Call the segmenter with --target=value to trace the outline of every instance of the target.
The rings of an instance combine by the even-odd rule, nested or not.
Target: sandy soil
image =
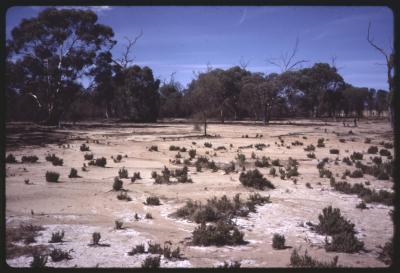
[[[20,223],[42,225],[47,229],[40,233],[35,244],[54,245],[65,250],[73,249],[72,260],[53,263],[50,258],[47,265],[57,267],[139,267],[146,255],[127,256],[127,252],[138,243],[155,242],[162,244],[168,240],[182,249],[185,259],[177,261],[161,260],[161,267],[212,267],[229,260],[241,261],[242,267],[288,267],[292,249],[274,250],[271,245],[273,233],[285,234],[287,246],[298,247],[320,260],[327,261],[338,255],[340,265],[352,267],[385,267],[378,259],[378,247],[392,238],[393,227],[389,214],[392,207],[368,203],[368,211],[354,208],[361,200],[355,195],[342,194],[332,189],[327,178],[320,178],[316,166],[319,160],[327,156],[332,160],[349,156],[354,151],[366,153],[369,146],[376,145],[381,141],[393,141],[392,132],[388,123],[381,121],[362,121],[357,128],[343,127],[341,123],[301,120],[294,125],[274,124],[267,127],[251,124],[209,125],[208,132],[219,137],[205,139],[191,136],[198,135],[190,124],[122,125],[95,127],[83,126],[59,129],[52,133],[63,137],[64,145],[69,144],[69,148],[64,148],[53,141],[38,144],[18,142],[26,132],[18,134],[13,130],[7,132],[7,154],[12,152],[18,160],[24,155],[37,155],[40,161],[30,164],[6,164],[6,228],[17,227]],[[241,150],[248,160],[248,168],[254,167],[251,152],[287,162],[289,156],[298,160],[300,176],[296,185],[290,180],[285,180],[269,175],[269,168],[258,168],[277,188],[273,190],[257,191],[264,195],[270,195],[272,203],[261,206],[247,218],[237,218],[236,222],[244,233],[248,244],[243,246],[209,247],[188,246],[187,242],[197,224],[175,219],[168,216],[189,199],[203,201],[214,196],[241,194],[243,198],[255,190],[243,187],[239,181],[239,172],[225,175],[223,171],[213,172],[207,170],[197,173],[193,166],[188,169],[194,184],[154,185],[151,176],[152,171],[160,172],[164,166],[173,169],[179,167],[168,162],[178,153],[168,149],[170,145],[196,149],[198,155],[205,155],[209,150],[209,157],[218,163],[227,163],[234,159],[240,146],[263,143],[271,145],[260,152],[254,148]],[[319,212],[329,204],[340,209],[343,215],[354,223],[359,237],[365,244],[366,251],[354,254],[326,252],[324,248],[325,236],[318,235],[305,226],[306,221],[317,223]],[[132,183],[127,179],[122,179],[132,201],[128,202],[117,200],[115,192],[111,191],[113,180],[123,166],[128,169],[130,176],[139,170],[143,179]],[[95,157],[107,157],[107,164],[105,168],[89,166],[87,172],[80,171],[85,157],[78,147],[87,141]],[[366,174],[363,178],[346,178],[349,183],[370,181],[370,189],[385,189],[391,192],[393,181],[380,181]],[[325,137],[325,148],[315,148],[316,159],[308,159],[304,147],[310,144],[316,145],[319,137]],[[13,267],[28,267],[32,256],[21,256],[7,259],[7,263]],[[104,243],[109,243],[110,247],[88,247],[94,231],[100,232]],[[345,169],[356,169],[341,162],[336,166],[333,161],[326,165],[334,174],[341,176]],[[65,242],[58,244],[48,244],[52,231],[65,230]],[[64,166],[54,166],[45,160],[46,153],[54,153],[64,160]],[[44,177],[47,170],[60,172],[60,183],[47,183]],[[160,198],[162,206],[147,206],[143,204],[146,198],[154,195]],[[279,143],[278,136],[282,136],[286,145],[297,140],[303,142],[304,146],[278,147],[275,142]],[[114,220],[122,220],[126,229],[114,230]],[[77,169],[81,178],[67,178],[72,167]],[[114,163],[110,156],[127,155],[120,163]],[[340,149],[340,155],[328,154],[331,147]],[[217,151],[215,157],[213,147],[226,146],[227,151]],[[151,145],[158,145],[158,152],[147,151]],[[152,213],[154,220],[143,219],[147,212]],[[213,148],[203,147],[206,141],[212,143]],[[364,155],[363,163],[370,162],[369,155]],[[373,139],[370,144],[363,143],[366,137]],[[136,212],[140,216],[140,220],[133,219]],[[255,134],[262,134],[263,138],[255,138]],[[338,142],[340,138],[346,139],[345,143]],[[183,157],[188,159],[188,154],[184,151]],[[28,177],[30,185],[23,183]],[[36,128],[32,127],[29,132],[34,133]],[[313,189],[305,186],[308,181]],[[246,133],[250,138],[241,138]]]

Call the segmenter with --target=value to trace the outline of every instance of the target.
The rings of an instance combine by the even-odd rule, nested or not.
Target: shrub
[[[34,252],[36,253],[33,253],[33,259],[30,264],[30,267],[33,268],[44,268],[47,262],[48,258],[48,256],[46,255],[42,255],[38,253]]]
[[[58,181],[60,174],[56,172],[48,171],[47,170],[45,177],[46,177],[46,181],[49,182],[58,182]]]
[[[62,159],[58,157],[54,154],[51,155],[49,154],[45,157],[46,161],[53,162],[51,163],[55,166],[62,166],[63,164],[63,159]]]
[[[246,243],[243,239],[244,234],[238,230],[238,229],[232,222],[220,220],[216,224],[212,224],[206,225],[203,221],[192,233],[192,244],[195,245],[207,246],[212,245],[220,246],[227,245],[238,245]]]
[[[362,160],[363,158],[363,154],[358,152],[353,152],[353,153],[350,157],[352,161],[358,160]]]
[[[152,145],[149,149],[149,151],[156,151],[157,153],[158,150],[158,146],[156,145]]]
[[[326,251],[340,252],[349,253],[354,253],[359,251],[363,249],[364,247],[364,243],[360,241],[355,237],[354,232],[349,232],[343,231],[343,232],[336,234],[335,233],[332,237],[332,242],[330,243],[329,244],[326,240],[325,247]]]
[[[363,201],[360,202],[360,203],[356,205],[356,208],[358,208],[362,210],[365,209],[367,209],[366,203]]]
[[[92,245],[99,245],[99,242],[101,238],[101,234],[99,232],[96,232],[92,233]]]
[[[273,237],[272,243],[272,247],[275,249],[285,249],[285,239],[284,235],[276,234],[274,234]]]
[[[120,169],[119,170],[118,172],[119,178],[123,179],[124,178],[128,178],[128,170],[124,167]]]
[[[124,192],[120,192],[117,196],[117,199],[120,200],[132,201],[131,197],[126,194],[128,193]]]
[[[263,190],[266,187],[272,189],[276,188],[275,187],[270,181],[263,177],[263,175],[256,169],[254,170],[250,170],[246,172],[247,173],[242,172],[239,177],[239,180],[244,186],[249,187],[253,187],[257,189]]]
[[[255,167],[269,167],[270,165],[270,164],[267,157],[263,156],[260,161],[258,158],[255,162]]]
[[[338,256],[335,256],[331,262],[329,263],[321,262],[315,259],[308,255],[307,250],[306,250],[304,255],[303,256],[299,255],[297,249],[294,249],[291,254],[290,260],[290,264],[292,267],[307,268],[335,268],[339,266],[337,264],[338,260]]]
[[[378,147],[376,146],[370,146],[367,151],[368,154],[376,154],[378,151]]]
[[[339,150],[337,149],[330,149],[330,154],[339,154]]]
[[[287,170],[286,175],[287,178],[290,178],[294,176],[298,176],[299,174],[297,166],[293,167],[289,167]]]
[[[148,205],[152,205],[156,206],[161,205],[159,198],[155,196],[151,197],[147,197],[146,199],[146,203],[144,204]]]
[[[131,182],[133,182],[137,180],[141,179],[141,177],[140,172],[134,172],[132,177],[131,178]]]
[[[237,159],[239,163],[240,166],[243,166],[246,160],[246,156],[245,155],[240,153],[241,154],[237,154]]]
[[[341,215],[340,209],[336,208],[332,208],[332,205],[323,209],[322,214],[320,214],[318,218],[319,220],[319,224],[315,226],[315,230],[320,234],[333,235],[339,234],[344,232],[351,233],[355,234],[354,225],[346,219]]]
[[[274,166],[283,166],[280,164],[280,160],[278,159],[274,159],[276,160],[272,160],[271,164]]]
[[[241,263],[238,261],[234,261],[230,263],[229,263],[225,261],[224,262],[222,265],[218,266],[218,268],[239,268],[241,267]]]
[[[123,181],[121,180],[117,177],[114,178],[113,186],[112,186],[114,191],[118,191],[122,189],[123,187]]]
[[[147,212],[145,216],[145,219],[153,219],[153,217],[151,213]]]
[[[194,149],[190,149],[188,152],[190,159],[193,159],[196,155],[196,150]]]
[[[66,251],[61,250],[63,249],[53,249],[50,253],[49,255],[51,258],[53,262],[58,262],[64,260],[68,260],[72,259],[71,255]]]
[[[347,141],[344,139],[340,139],[338,140],[342,143],[345,143]]]
[[[312,189],[311,185],[308,181],[306,184],[306,186],[307,188]]]
[[[225,174],[228,174],[235,171],[235,164],[232,160],[229,164],[229,165],[224,168]]]
[[[90,151],[89,145],[88,147],[86,144],[81,144],[80,149],[80,151]]]
[[[372,162],[376,164],[377,165],[383,164],[382,163],[382,158],[378,156],[375,156],[372,160]]]
[[[384,148],[388,149],[392,149],[394,147],[393,143],[387,142],[381,142],[380,144],[384,146]]]
[[[390,156],[391,154],[389,150],[385,149],[381,149],[379,152],[381,156]]]
[[[118,154],[114,160],[114,163],[118,163],[121,162],[122,158],[122,155]],[[110,157],[113,158],[113,156]]]
[[[393,243],[389,241],[390,242],[386,242],[384,246],[380,246],[378,247],[382,250],[379,253],[378,259],[388,265],[392,264],[393,251]]]
[[[344,157],[342,160],[342,162],[346,163],[348,166],[354,165],[353,164],[349,157]]]
[[[209,148],[213,147],[212,146],[212,144],[208,142],[205,142],[204,145],[204,147]]]
[[[291,145],[296,146],[302,146],[303,144],[303,143],[297,140],[291,143],[293,144]]]
[[[141,267],[144,268],[159,268],[160,266],[160,255],[156,256],[147,256],[143,262],[142,261]]]
[[[32,156],[22,156],[21,160],[23,164],[24,163],[34,163],[38,161],[38,157],[34,155]]]
[[[353,171],[349,176],[352,178],[359,178],[363,177],[363,172],[361,170],[357,169]]]
[[[316,157],[314,153],[312,152],[310,153],[308,153],[307,156],[308,158],[315,159]]]
[[[275,176],[276,176],[276,169],[273,167],[272,167],[269,172],[270,175]]]
[[[257,143],[259,144],[255,144],[254,147],[258,150],[262,150],[266,147],[268,147],[266,145],[262,143]]]
[[[71,178],[78,178],[79,176],[78,177],[78,172],[75,168],[71,168],[70,173],[68,177]]]
[[[170,144],[169,150],[172,151],[179,151],[180,149],[180,147],[179,146],[171,145]]]
[[[123,223],[122,221],[116,220],[115,223],[115,229],[119,230],[122,229]]]
[[[136,254],[141,254],[145,253],[145,248],[144,244],[139,244],[132,248],[133,249],[129,252],[128,253],[129,256],[132,256]]]
[[[321,169],[319,169],[319,174],[321,178],[325,177],[327,178],[331,178],[332,176],[332,172],[330,170],[323,168]]]
[[[98,158],[94,160],[89,161],[89,163],[87,164],[101,167],[105,167],[105,166],[107,163],[107,161],[105,157],[100,157],[102,158]]]
[[[6,163],[17,163],[17,161],[14,155],[12,154],[8,154],[6,158]]]
[[[84,160],[92,160],[94,156],[92,153],[85,153],[84,156]]]
[[[322,138],[319,138],[318,141],[317,147],[321,148],[324,147],[325,147],[324,140],[326,139]]]
[[[366,138],[364,142],[367,144],[371,143],[371,139],[370,138]]]
[[[63,231],[58,231],[54,233],[52,233],[52,236],[50,241],[48,242],[51,243],[56,243],[63,242],[64,235],[64,231],[62,230]]]

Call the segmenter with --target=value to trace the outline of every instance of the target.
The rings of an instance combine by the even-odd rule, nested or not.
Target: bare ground
[[[344,127],[339,123],[301,120],[293,124],[273,124],[267,127],[251,124],[210,125],[208,131],[214,138],[189,137],[199,134],[188,124],[166,124],[140,125],[118,124],[111,126],[78,126],[59,129],[47,129],[25,124],[7,124],[7,154],[11,152],[19,159],[24,155],[38,155],[38,163],[26,164],[6,164],[6,228],[18,227],[20,223],[42,225],[46,228],[30,246],[41,245],[56,246],[65,250],[73,249],[72,260],[53,263],[50,258],[47,265],[57,267],[140,267],[145,255],[128,256],[127,252],[137,244],[150,241],[162,244],[169,239],[175,247],[179,245],[186,259],[173,261],[162,258],[161,267],[212,267],[228,260],[241,261],[242,267],[288,267],[292,249],[274,250],[271,245],[273,233],[285,234],[287,246],[305,249],[314,257],[325,262],[338,255],[340,265],[351,267],[382,267],[386,265],[377,260],[379,247],[392,238],[393,228],[389,213],[393,207],[368,203],[369,210],[361,210],[354,207],[361,201],[356,195],[342,194],[332,189],[327,178],[320,178],[315,164],[324,157],[341,159],[355,151],[366,153],[368,147],[383,141],[393,141],[390,124],[380,121],[362,121],[357,128]],[[160,172],[164,166],[173,169],[179,167],[168,162],[178,153],[168,149],[170,145],[196,149],[198,155],[205,155],[209,150],[209,157],[218,163],[227,163],[234,159],[240,146],[262,143],[271,145],[262,151],[254,149],[241,149],[248,160],[253,152],[286,162],[289,156],[300,161],[298,184],[269,175],[269,168],[258,168],[275,186],[275,190],[258,191],[264,195],[270,195],[272,203],[261,206],[247,218],[239,218],[235,220],[249,244],[242,246],[210,247],[191,246],[187,244],[193,230],[197,225],[188,221],[175,219],[168,216],[189,199],[203,201],[214,196],[227,195],[231,197],[238,193],[244,198],[255,190],[243,187],[239,181],[239,172],[225,175],[223,171],[213,172],[207,170],[197,173],[194,167],[189,167],[189,176],[194,180],[193,184],[155,185],[151,176],[152,171]],[[340,209],[343,215],[355,224],[357,235],[365,244],[366,251],[354,254],[326,252],[324,248],[325,236],[318,235],[303,224],[308,221],[317,223],[319,212],[329,204]],[[132,183],[124,178],[124,187],[132,198],[130,202],[117,200],[115,192],[111,191],[113,180],[123,166],[127,168],[130,176],[139,170],[143,179]],[[84,152],[79,151],[79,146],[87,141],[95,157],[107,157],[107,168],[90,166],[88,172],[81,172]],[[370,181],[370,189],[385,189],[391,192],[393,181],[380,181],[366,174],[363,178],[346,178],[349,183]],[[8,256],[7,263],[13,267],[27,267],[33,258],[22,251],[21,256],[13,257]],[[325,137],[325,148],[315,148],[316,159],[308,159],[304,147],[310,144],[316,145],[319,137]],[[109,243],[110,247],[89,247],[91,236],[94,231],[100,232],[104,243]],[[44,159],[47,153],[54,153],[64,160],[64,166],[53,166]],[[57,244],[48,243],[53,231],[65,230],[65,242]],[[337,166],[330,162],[327,167],[335,174],[341,176],[345,169],[356,169],[341,162]],[[47,170],[60,172],[60,183],[47,183],[44,177]],[[146,198],[154,195],[160,197],[162,206],[147,206],[143,204]],[[114,230],[114,220],[122,220],[126,229]],[[76,168],[81,178],[67,178],[71,168]],[[110,156],[127,155],[120,163],[114,163]],[[284,147],[297,140],[303,142],[303,146]],[[340,155],[329,154],[329,148],[340,148]],[[227,151],[217,151],[215,157],[213,147],[225,146]],[[282,136],[286,145],[279,147],[274,142],[280,143],[277,136]],[[151,145],[158,145],[158,152],[147,151]],[[212,142],[213,148],[204,148],[204,141]],[[143,219],[147,212],[151,213],[155,219]],[[363,163],[370,162],[369,155],[364,155]],[[373,139],[370,144],[363,143],[366,137]],[[140,216],[140,220],[133,219],[135,212]],[[181,153],[184,158],[189,158],[187,152]],[[31,184],[25,185],[24,179],[29,179]],[[263,134],[262,138],[255,138],[256,134]],[[345,143],[338,142],[340,138],[346,139]],[[313,189],[305,186],[308,181]],[[250,138],[241,138],[247,134]],[[61,146],[68,144],[69,148]]]

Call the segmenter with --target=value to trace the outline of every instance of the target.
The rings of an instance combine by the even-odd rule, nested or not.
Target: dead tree
[[[112,61],[120,67],[120,68],[125,69],[133,62],[135,58],[134,57],[130,57],[131,53],[131,52],[133,48],[137,42],[143,35],[143,31],[141,30],[139,34],[133,39],[131,39],[125,36],[124,39],[126,39],[128,43],[127,44],[125,47],[125,51],[123,52],[121,57],[115,60]]]
[[[385,64],[387,68],[387,78],[389,89],[389,99],[390,97],[389,106],[389,116],[392,127],[393,129],[394,125],[394,101],[393,98],[395,85],[394,87],[394,51],[392,45],[391,48],[391,52],[387,52],[386,50],[379,46],[375,43],[374,42],[373,38],[370,37],[370,34],[371,22],[369,22],[368,27],[367,36],[367,40],[370,45],[384,56],[385,60]]]

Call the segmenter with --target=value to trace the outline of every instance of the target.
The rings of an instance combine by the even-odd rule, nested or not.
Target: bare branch
[[[369,22],[368,27],[367,36],[367,40],[371,46],[375,48],[377,50],[382,54],[383,54],[387,62],[389,62],[389,58],[387,52],[386,54],[385,50],[379,47],[374,43],[373,38],[370,37],[370,34],[371,22]]]
[[[245,61],[243,57],[241,57],[239,61],[239,63],[240,67],[244,70],[246,70],[247,66],[249,65],[250,61]]]
[[[133,39],[131,39],[125,36],[124,39],[125,39],[129,42],[128,43],[125,48],[125,50],[120,58],[112,61],[124,69],[127,68],[130,63],[134,61],[135,58],[133,57],[131,58],[129,57],[131,53],[132,49],[140,38],[143,36],[143,31],[141,30],[139,34]]]
[[[282,73],[286,71],[288,71],[292,70],[297,66],[302,63],[308,62],[308,60],[304,60],[294,61],[294,59],[296,56],[298,49],[299,42],[299,38],[297,36],[295,43],[295,44],[291,53],[287,52],[284,54],[281,53],[280,57],[278,62],[274,61],[274,59],[267,59],[267,62],[280,68]]]

